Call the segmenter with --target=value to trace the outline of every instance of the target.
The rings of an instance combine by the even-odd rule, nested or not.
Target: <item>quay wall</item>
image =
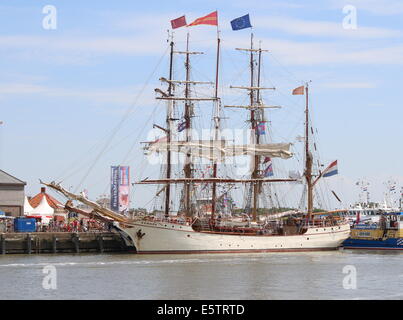
[[[96,252],[102,253],[105,252],[126,252],[133,251],[134,247],[129,247],[119,233],[113,232],[37,232],[27,233],[19,232],[17,233],[0,233],[0,254],[16,254],[20,253],[29,254],[52,253],[73,253]]]

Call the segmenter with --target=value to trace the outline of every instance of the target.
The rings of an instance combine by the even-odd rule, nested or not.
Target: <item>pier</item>
[[[23,233],[19,232],[17,233],[0,233],[0,254],[30,254],[53,253],[84,253],[124,252],[133,251],[133,247],[129,247],[119,233],[113,232],[41,232]]]

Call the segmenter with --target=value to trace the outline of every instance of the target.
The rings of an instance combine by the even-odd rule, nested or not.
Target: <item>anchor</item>
[[[145,234],[146,233],[142,233],[141,230],[142,229],[139,229],[136,234],[139,239],[141,239]]]

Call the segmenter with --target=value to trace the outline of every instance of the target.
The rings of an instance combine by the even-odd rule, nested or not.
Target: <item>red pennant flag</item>
[[[176,19],[172,20],[171,19],[171,23],[172,29],[174,29],[184,26],[186,26],[186,20],[185,16],[186,15],[182,16]]]
[[[304,91],[305,87],[303,86],[299,86],[301,87],[296,88],[292,91],[292,95],[304,95]]]
[[[215,11],[203,17],[197,19],[187,26],[201,25],[200,24],[219,26],[218,25],[218,16],[217,11]]]

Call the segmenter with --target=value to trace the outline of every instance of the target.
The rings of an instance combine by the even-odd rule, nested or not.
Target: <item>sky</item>
[[[65,187],[75,191],[87,189],[91,199],[109,193],[110,165],[131,165],[132,181],[158,172],[146,168],[140,142],[147,141],[148,132],[153,123],[163,121],[164,106],[155,101],[154,88],[162,86],[158,78],[168,75],[167,34],[171,20],[185,14],[188,22],[217,10],[222,43],[221,94],[226,95],[227,102],[239,102],[228,89],[229,83],[247,81],[247,64],[244,57],[232,49],[249,45],[250,30],[231,31],[230,20],[249,13],[256,42],[270,51],[264,65],[264,80],[278,88],[269,99],[284,106],[283,113],[273,114],[272,120],[286,126],[303,116],[303,99],[289,95],[292,89],[311,79],[312,120],[318,132],[321,159],[325,164],[337,159],[339,174],[326,182],[343,198],[344,205],[358,200],[359,188],[354,184],[362,178],[370,183],[371,200],[382,201],[386,181],[395,180],[399,190],[403,183],[403,155],[401,122],[403,118],[401,79],[403,68],[403,2],[396,0],[331,0],[315,1],[277,0],[259,1],[255,0],[153,1],[97,1],[73,2],[65,0],[51,1],[19,1],[3,0],[0,5],[0,122],[0,168],[26,182],[26,195],[35,195],[40,189],[39,179],[62,182]],[[197,26],[190,31],[192,50],[206,50],[205,58],[195,58],[194,75],[204,80],[214,81],[215,42],[216,30],[212,26]],[[144,207],[150,202],[150,188],[136,188],[132,191],[132,207]],[[343,11],[346,5],[353,6],[357,15],[357,29],[345,28],[346,17],[352,11]],[[56,7],[56,29],[46,28],[47,4]],[[186,27],[175,31],[177,46],[184,48]],[[290,129],[286,138],[304,134]],[[177,78],[184,78],[177,61]]]

